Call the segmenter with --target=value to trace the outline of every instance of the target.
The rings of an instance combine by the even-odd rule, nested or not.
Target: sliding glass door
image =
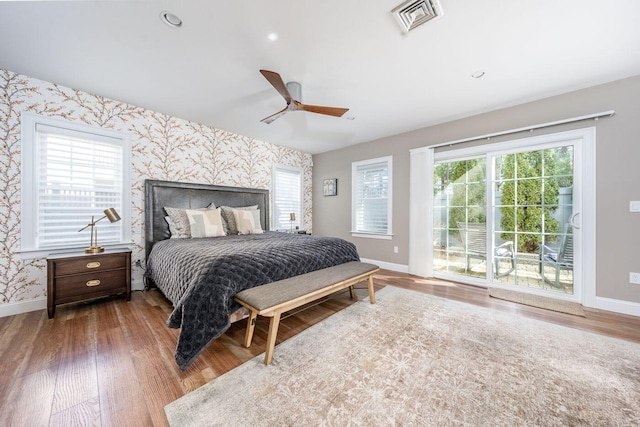
[[[560,139],[532,145],[522,143],[489,145],[484,153],[478,154],[478,149],[448,152],[435,156],[433,203],[433,270],[435,276],[472,283],[501,286],[548,294],[576,296],[577,287],[575,269],[580,263],[580,249],[573,241],[580,241],[579,208],[581,187],[577,172],[581,167],[579,153],[581,149],[579,139]]]
[[[487,202],[486,191],[486,161],[484,158],[439,163],[435,168],[434,175],[434,271],[441,271],[457,275],[462,275],[479,278],[486,278],[486,268],[477,268],[478,261],[486,258],[486,234],[469,232],[467,224],[486,224],[486,206]]]
[[[492,187],[492,206],[494,230],[494,241],[510,242],[513,250],[508,255],[513,264],[513,271],[507,275],[498,275],[495,279],[503,283],[563,293],[573,294],[574,279],[573,270],[573,230],[574,150],[572,145],[536,150],[530,150],[491,156],[494,172]],[[494,257],[506,262],[505,256],[498,255],[498,250],[494,247]]]

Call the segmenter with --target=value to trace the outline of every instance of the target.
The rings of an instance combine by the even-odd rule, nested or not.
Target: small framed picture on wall
[[[337,194],[337,178],[332,178],[328,179],[324,179],[323,182],[323,195],[326,196],[336,196]]]

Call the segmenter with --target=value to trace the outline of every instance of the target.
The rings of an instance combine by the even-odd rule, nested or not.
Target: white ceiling
[[[43,2],[0,2],[0,64],[1,68],[273,143],[315,154],[483,112],[640,74],[640,0],[440,0],[444,15],[404,35],[390,12],[402,0],[248,0],[244,1],[168,0],[161,1]],[[351,108],[342,119],[297,111],[290,113],[268,125],[259,120],[284,108],[285,102],[259,72],[259,68],[279,72],[285,80],[302,82],[303,103]],[[178,15],[184,23],[181,29],[170,28],[158,18],[163,9]],[[487,73],[479,80],[470,77],[478,69]],[[278,33],[278,41],[268,41],[269,33]]]

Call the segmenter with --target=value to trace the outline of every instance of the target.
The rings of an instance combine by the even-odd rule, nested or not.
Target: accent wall
[[[312,156],[306,153],[174,117],[0,69],[0,163],[2,168],[0,176],[0,311],[15,303],[34,302],[30,309],[45,307],[46,285],[46,259],[23,260],[20,254],[21,178],[21,112],[29,112],[124,132],[130,134],[132,149],[131,179],[132,193],[132,260],[144,260],[144,179],[153,179],[267,189],[271,189],[273,164],[298,167],[303,169],[303,224],[308,231],[312,227]],[[143,270],[132,266],[133,284],[140,286]],[[15,308],[4,312],[9,313],[26,310]]]

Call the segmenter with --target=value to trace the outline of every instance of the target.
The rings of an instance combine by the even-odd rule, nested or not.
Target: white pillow
[[[261,225],[260,210],[258,209],[254,210],[250,210],[250,211],[253,215],[254,221],[255,226],[254,229],[258,229],[261,231],[258,233],[253,233],[256,234],[262,234],[263,232],[263,228],[262,230]]]
[[[217,237],[226,235],[222,226],[221,209],[218,208],[214,210],[193,210],[187,209],[186,213],[189,220],[192,238],[209,237]]]
[[[263,233],[259,220],[256,226],[256,216],[259,218],[259,210],[242,210],[234,209],[233,213],[237,229],[239,235],[259,234]]]

